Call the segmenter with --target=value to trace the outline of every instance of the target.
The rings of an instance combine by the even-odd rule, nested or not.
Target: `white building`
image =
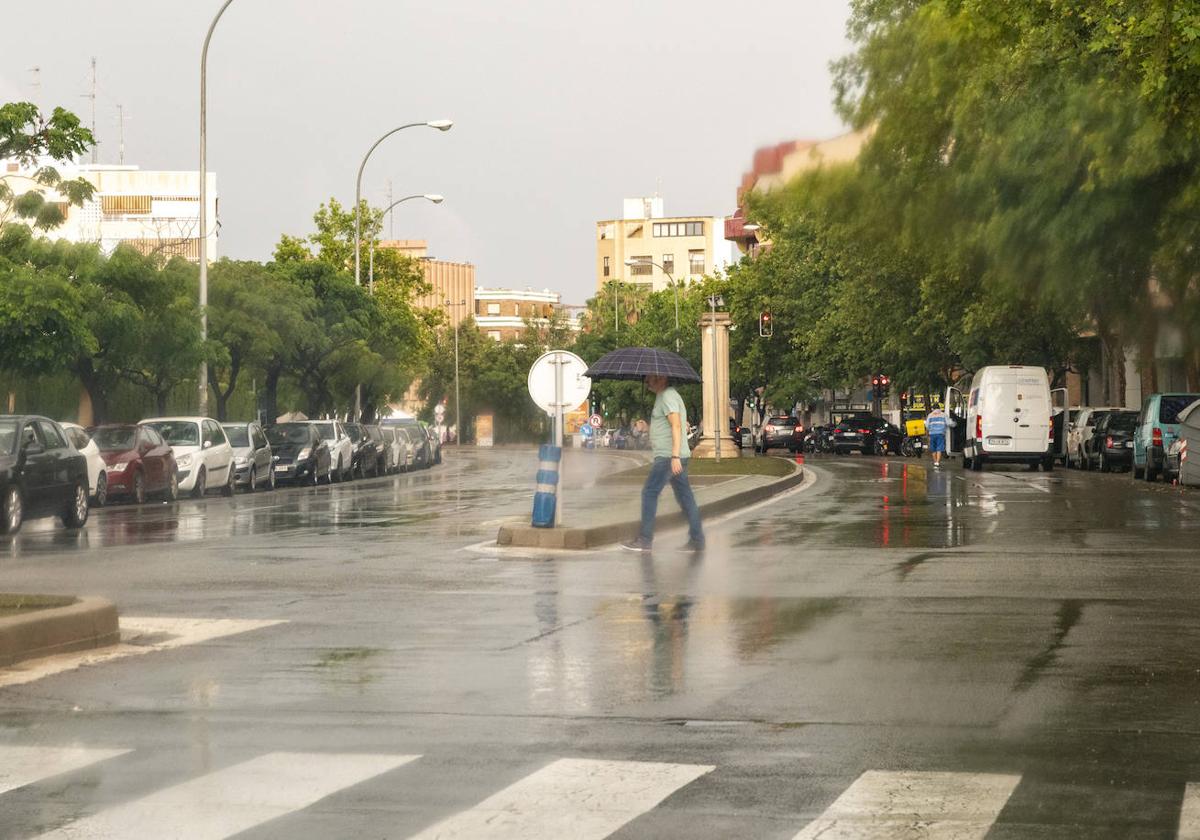
[[[181,255],[194,262],[200,259],[199,224],[199,171],[144,171],[133,165],[55,165],[63,179],[86,178],[97,188],[92,199],[80,206],[70,206],[53,191],[47,191],[46,200],[59,202],[66,216],[65,224],[42,234],[52,239],[97,243],[105,253],[111,253],[119,244],[126,243],[147,254]],[[209,228],[206,252],[209,262],[217,260],[218,202],[215,173],[209,172],[207,190]],[[12,160],[0,163],[0,171],[17,195],[38,186],[26,177],[33,173]]]
[[[544,327],[556,311],[562,310],[560,294],[547,289],[536,291],[528,287],[524,290],[475,287],[474,293],[476,326],[485,336],[497,342],[517,338],[524,332],[527,320]],[[566,323],[569,329],[580,330],[580,321],[568,311]]]

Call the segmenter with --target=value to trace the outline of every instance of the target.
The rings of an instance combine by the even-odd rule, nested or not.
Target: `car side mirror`
[[[213,443],[209,440],[205,440],[202,445],[202,449],[207,449],[211,447]]]
[[[24,455],[29,456],[42,454],[46,451],[43,444],[36,442],[31,442],[24,447]]]

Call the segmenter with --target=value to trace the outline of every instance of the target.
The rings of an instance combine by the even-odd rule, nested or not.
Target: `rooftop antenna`
[[[40,77],[41,70],[40,66],[34,66],[28,69],[32,76],[30,85],[33,91],[33,95],[34,103],[40,107],[41,82]]]
[[[119,103],[115,105],[118,112],[119,134],[119,164],[124,165],[125,148],[124,139],[124,123],[125,119],[124,115],[123,104]]]
[[[81,98],[87,98],[91,100],[91,130],[94,139],[97,131],[96,122],[97,78],[97,61],[94,55],[91,59],[91,88],[90,93],[83,94]],[[92,164],[98,163],[98,142],[94,142],[92,146],[91,155],[91,160]]]
[[[655,198],[661,198],[661,186],[662,178],[660,174],[656,179],[656,183]]]

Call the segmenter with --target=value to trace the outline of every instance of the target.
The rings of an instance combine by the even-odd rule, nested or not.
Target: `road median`
[[[103,598],[14,594],[0,593],[0,668],[21,662],[62,653],[93,649],[116,644],[120,639],[117,609],[113,603]]]
[[[602,547],[635,537],[640,527],[640,483],[647,468],[641,467],[608,476],[585,494],[569,494],[563,516],[571,525],[554,528],[536,528],[528,524],[505,524],[500,527],[496,542],[499,546],[578,550]],[[696,462],[690,473],[702,517],[714,517],[756,504],[800,485],[805,478],[803,465],[780,458],[756,458],[738,471],[736,458],[721,462]],[[684,524],[685,520],[669,492],[665,492],[659,506],[674,508],[659,512],[657,526],[663,529]],[[625,497],[621,503],[613,503],[614,496]]]

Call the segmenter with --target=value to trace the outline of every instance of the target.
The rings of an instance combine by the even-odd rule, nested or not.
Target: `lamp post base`
[[[716,457],[716,442],[712,437],[706,436],[700,439],[692,450],[692,457],[699,458],[711,459]],[[722,436],[720,440],[720,454],[722,459],[732,459],[741,457],[741,451],[730,436]]]

